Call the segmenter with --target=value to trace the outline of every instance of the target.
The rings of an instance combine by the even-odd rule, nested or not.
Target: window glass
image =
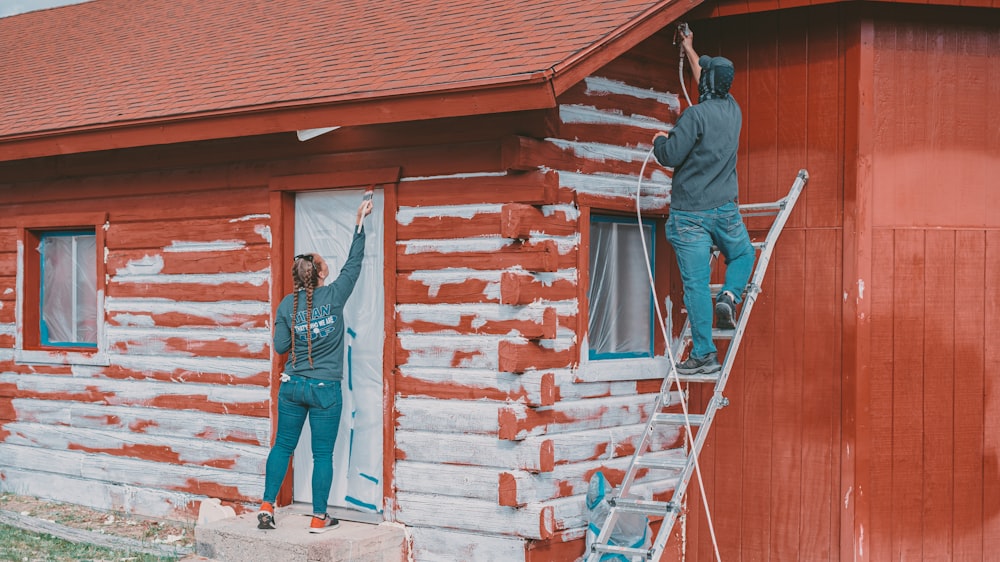
[[[653,259],[654,223],[644,221],[641,230],[636,221],[617,217],[595,216],[591,221],[589,257],[590,279],[588,292],[589,312],[589,358],[598,359],[653,356],[653,323],[652,294],[640,235],[644,237],[650,265],[655,270]]]
[[[97,283],[96,238],[93,232],[47,232],[40,237],[40,270],[42,281],[40,296],[41,316],[40,337],[42,345],[85,347],[97,347]]]

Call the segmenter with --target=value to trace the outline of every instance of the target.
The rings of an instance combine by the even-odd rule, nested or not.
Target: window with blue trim
[[[592,215],[590,224],[588,301],[589,305],[588,338],[590,359],[606,359],[654,357],[654,306],[647,267],[647,257],[652,271],[656,271],[654,259],[655,225],[652,221],[643,221],[641,229],[636,220],[623,217]],[[644,256],[643,237],[648,254]]]
[[[40,233],[38,246],[40,275],[39,310],[39,342],[42,346],[97,348],[98,298],[96,253],[96,238],[94,230],[86,231],[52,231]]]

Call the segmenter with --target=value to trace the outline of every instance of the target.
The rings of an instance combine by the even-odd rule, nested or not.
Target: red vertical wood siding
[[[693,22],[698,53],[725,56],[733,60],[738,72],[732,91],[744,113],[738,169],[741,202],[773,201],[786,194],[799,168],[808,168],[811,179],[779,242],[726,392],[731,404],[719,414],[701,461],[723,560],[826,560],[839,558],[841,346],[841,231],[843,216],[843,34],[840,8],[835,5]],[[714,554],[699,495],[693,492],[690,505],[688,559],[713,560]]]
[[[997,117],[1000,29],[985,23],[977,12],[929,9],[903,14],[896,8],[874,12],[875,56],[873,99],[876,126],[872,165],[874,182],[873,223],[871,365],[871,466],[869,559],[986,560],[998,546],[1000,495],[995,458],[1000,445],[994,437],[1000,401],[991,390],[991,367],[999,364],[991,333],[996,333],[998,255],[995,250],[1000,217],[992,208],[997,175],[1000,171],[1000,122]]]

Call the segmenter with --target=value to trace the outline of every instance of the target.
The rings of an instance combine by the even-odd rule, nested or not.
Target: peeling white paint
[[[5,296],[7,294],[11,294],[13,291],[13,289],[8,287],[4,292]]]
[[[545,139],[562,149],[569,149],[578,157],[602,162],[613,160],[630,163],[643,161],[649,151],[649,147],[641,148],[632,148],[624,146],[593,142],[582,142],[551,138]]]
[[[232,376],[237,379],[252,378],[264,372],[270,372],[270,360],[227,357],[183,357],[163,355],[159,356],[142,356],[122,354],[120,355],[111,355],[111,364],[134,371],[146,373],[182,371],[205,373],[218,373]],[[74,367],[74,376],[83,376],[85,368],[90,376],[100,376],[100,369],[78,367]]]
[[[228,220],[230,223],[243,222],[261,219],[265,220],[270,218],[270,214],[252,214],[241,217]]]
[[[858,279],[857,283],[858,287],[858,299],[859,301],[864,299],[864,294],[865,284],[863,279]]]
[[[543,216],[550,217],[554,215],[558,212],[564,213],[566,219],[570,221],[579,219],[580,215],[580,211],[579,208],[573,205],[566,205],[547,205],[541,206],[541,211]]]
[[[859,526],[858,549],[860,558],[864,560],[864,551],[865,537],[864,539],[865,531],[864,524],[860,522]]]
[[[553,285],[557,281],[564,280],[576,283],[577,279],[577,272],[576,268],[569,268],[571,269],[560,270],[556,272],[530,272],[533,278],[544,286],[548,287]]]
[[[620,94],[642,99],[652,99],[667,106],[674,111],[680,111],[679,94],[661,92],[651,89],[644,89],[619,81],[595,76],[591,76],[584,79],[587,95]]]
[[[620,110],[602,110],[593,106],[577,105],[559,105],[560,120],[564,123],[579,123],[613,125],[627,125],[647,129],[653,131],[669,131],[673,126],[656,118],[634,114],[627,116]]]
[[[398,242],[405,247],[405,254],[410,255],[428,252],[451,253],[467,252],[480,253],[494,253],[517,243],[511,239],[495,237],[480,237],[479,238],[449,239],[411,240]],[[578,233],[568,237],[560,237],[554,236],[540,237],[555,241],[560,255],[569,254],[578,244]]]
[[[270,281],[270,267],[256,272],[217,274],[147,274],[131,273],[115,275],[112,280],[119,283],[180,284],[200,284],[216,286],[228,283],[242,283],[261,286]]]
[[[576,307],[576,300],[559,302],[535,303],[527,305],[507,305],[486,303],[480,304],[403,304],[396,307],[400,319],[407,323],[419,321],[429,322],[446,326],[458,326],[463,317],[475,316],[474,327],[479,327],[488,322],[493,321],[519,320],[537,322],[543,322],[545,310],[555,307],[557,314],[566,313],[571,309]]]
[[[269,225],[257,225],[254,229],[255,233],[259,235],[270,245],[272,241],[271,231]]]
[[[153,349],[167,350],[159,345],[166,339],[180,339],[190,342],[203,342],[222,341],[232,344],[246,346],[248,352],[261,352],[270,345],[271,337],[270,330],[263,328],[250,329],[244,328],[165,328],[159,327],[149,328],[122,326],[109,326],[107,330],[109,343],[127,343],[131,352],[135,351],[134,346],[138,343],[149,346]]]
[[[848,510],[850,503],[850,499],[853,491],[853,487],[849,487],[846,492],[845,494],[844,501],[844,508]]]
[[[0,335],[10,335],[12,336],[16,334],[16,325],[12,323],[8,323],[4,324],[0,324]]]
[[[534,242],[550,240],[556,243],[560,255],[565,255],[571,252],[579,245],[580,239],[579,232],[569,236],[556,236],[532,231],[530,240]]]
[[[424,284],[429,288],[428,292],[429,296],[434,297],[439,293],[441,286],[451,284],[460,284],[471,279],[486,281],[489,285],[484,292],[485,296],[493,298],[499,298],[501,272],[495,271],[483,271],[464,268],[447,268],[440,270],[415,271],[409,274],[410,279]]]
[[[55,377],[48,375],[17,373],[0,373],[0,382],[11,384],[17,389],[42,393],[70,393],[95,391],[106,395],[104,399],[105,403],[116,405],[125,405],[139,401],[153,400],[163,396],[182,396],[201,395],[214,402],[233,405],[244,404],[255,404],[268,401],[270,397],[270,388],[260,386],[204,384],[198,383],[188,383],[180,385],[173,382],[136,380],[126,380],[101,378]]]
[[[118,324],[123,326],[144,327],[154,327],[155,323],[151,316],[147,316],[131,314],[116,314],[109,317]]]
[[[503,205],[495,204],[488,205],[483,204],[479,205],[460,205],[416,207],[401,207],[397,213],[397,223],[405,226],[411,224],[414,219],[421,218],[455,217],[469,220],[478,214],[499,214],[502,210]]]
[[[497,177],[509,175],[506,172],[480,172],[478,173],[463,173],[443,175],[406,177],[400,178],[400,182],[418,181],[444,179],[456,179],[480,177]]]
[[[585,174],[568,171],[559,171],[560,186],[605,197],[626,197],[634,199],[638,185],[638,177],[613,174]],[[672,180],[662,170],[654,170],[650,178],[643,181],[640,202],[642,208],[657,208],[665,206],[669,203]]]
[[[223,323],[235,315],[253,316],[270,315],[270,307],[267,302],[259,301],[225,301],[197,302],[177,301],[160,298],[121,298],[109,297],[106,302],[106,311],[111,312],[125,312],[159,314],[177,313],[215,320],[218,323]]]
[[[237,240],[217,240],[219,241],[205,242],[177,241],[173,241],[172,244],[163,248],[164,252],[178,253],[195,252],[221,252],[245,249],[246,245],[245,241]]]
[[[118,270],[116,277],[124,275],[153,275],[158,274],[162,271],[164,264],[163,256],[157,255],[153,256],[147,255],[140,259],[131,260],[122,268]]]

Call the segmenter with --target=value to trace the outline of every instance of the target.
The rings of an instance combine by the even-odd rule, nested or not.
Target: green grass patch
[[[15,527],[0,525],[0,560],[16,562],[176,562],[180,556],[171,556],[163,557],[145,553],[135,553],[98,547],[93,545],[74,543],[45,534],[32,533]]]

